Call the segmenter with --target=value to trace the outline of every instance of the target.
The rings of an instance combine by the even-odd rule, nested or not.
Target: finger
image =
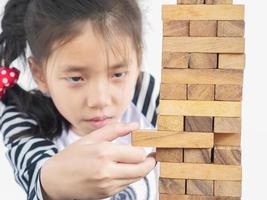
[[[116,178],[122,178],[120,179],[126,178],[124,179],[133,178],[138,178],[146,176],[155,166],[156,165],[156,161],[154,157],[149,155],[143,162],[136,164],[117,163],[114,165],[113,166],[113,176]]]
[[[83,142],[89,142],[91,145],[92,141],[94,142],[101,142],[110,141],[110,142],[119,137],[120,137],[124,136],[137,129],[139,125],[135,122],[127,124],[120,123],[116,123],[110,124],[102,128],[97,130],[82,138]]]

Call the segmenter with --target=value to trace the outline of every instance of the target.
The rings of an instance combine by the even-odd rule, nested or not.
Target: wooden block
[[[205,101],[173,100],[160,100],[160,114],[163,115],[173,115],[194,116],[208,116],[229,117],[240,117],[241,115],[241,103],[239,102],[214,101]]]
[[[185,84],[216,84],[235,85],[242,85],[243,83],[243,70],[235,70],[213,69],[163,69],[162,71],[162,75],[161,79],[162,83],[166,83]]]
[[[194,84],[189,84],[188,87],[188,100],[204,100],[209,101],[214,100],[215,92],[215,87],[214,85],[210,85]]]
[[[162,8],[162,16],[163,20],[243,20],[244,18],[244,5],[216,5],[212,6],[208,5],[163,5]]]
[[[208,68],[217,68],[217,54],[207,53],[192,53],[190,58],[189,65],[190,68],[203,68],[201,69]]]
[[[202,195],[213,196],[213,181],[207,180],[187,180],[187,187],[186,194],[195,195]]]
[[[164,84],[165,83],[161,84],[160,93],[160,99],[179,100],[183,100],[187,99],[187,86],[184,84],[172,84],[174,83]]]
[[[215,90],[215,100],[230,101],[241,101],[242,99],[242,86],[240,85],[216,85]]]
[[[214,143],[215,145],[230,146],[240,146],[241,142],[241,135],[238,133],[215,133],[214,136]]]
[[[221,69],[244,69],[245,65],[245,54],[219,54],[219,66],[217,66]]]
[[[183,162],[183,149],[178,149],[162,148],[157,148],[156,151],[156,160],[162,162],[171,162],[176,163],[176,162],[180,163],[178,162]]]
[[[233,165],[241,165],[241,151],[240,147],[236,147],[222,146],[215,146],[214,149],[214,163],[218,164]]]
[[[179,52],[200,53],[244,53],[244,38],[238,37],[163,37],[163,51],[170,52]]]
[[[185,131],[188,132],[213,132],[213,117],[202,117],[186,116],[185,119]]]
[[[211,149],[184,149],[184,162],[187,163],[207,163],[205,164],[211,163]]]
[[[214,181],[214,192],[215,196],[224,196],[237,197],[241,197],[241,181]]]
[[[239,118],[235,118],[219,117],[215,117],[214,120],[214,132],[217,133],[241,133],[241,119]]]
[[[223,180],[236,181],[240,181],[242,177],[241,168],[241,166],[229,165],[206,164],[182,163],[177,163],[161,162],[160,165],[160,177],[167,178],[189,179],[210,180]]]
[[[189,21],[187,20],[171,20],[167,21],[163,21],[163,36],[189,36]]]
[[[159,194],[159,196],[160,200],[239,200],[242,198],[238,197],[222,197],[210,196],[194,195],[185,195],[169,194]]]
[[[233,0],[205,0],[205,4],[233,4]]]
[[[185,194],[185,180],[176,179],[160,178],[159,179],[159,191],[160,193],[175,194]]]
[[[177,0],[177,4],[204,4],[204,0]]]
[[[157,121],[157,127],[159,131],[174,131],[183,132],[184,130],[184,117],[182,116],[167,116],[159,115]]]
[[[232,21],[228,20],[229,21],[218,21],[218,31],[217,36],[220,37],[243,37],[244,35],[244,30],[245,24],[243,20]]]
[[[195,37],[216,37],[217,35],[217,21],[215,20],[196,20],[194,21],[190,21],[190,26],[189,31],[190,29],[189,35]]]
[[[149,147],[168,148],[212,148],[214,144],[213,142],[214,140],[213,133],[184,133],[184,134],[176,132],[162,131],[153,131],[143,130],[139,130],[137,131],[133,131],[131,135],[132,135],[132,145],[135,146]]]
[[[189,63],[190,55],[189,53],[169,52],[163,52],[163,68],[188,68]]]

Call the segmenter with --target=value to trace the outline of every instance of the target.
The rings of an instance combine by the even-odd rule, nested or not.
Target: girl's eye
[[[122,72],[124,73],[116,73],[112,75],[112,78],[122,78],[127,75],[127,72]]]
[[[82,77],[67,77],[66,80],[74,83],[77,83],[83,80]]]

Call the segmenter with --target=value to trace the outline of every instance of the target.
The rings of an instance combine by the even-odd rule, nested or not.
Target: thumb
[[[117,123],[109,124],[102,128],[96,130],[87,135],[82,138],[83,142],[87,143],[88,142],[92,143],[92,141],[97,142],[110,142],[119,137],[121,137],[127,135],[131,132],[137,129],[138,129],[139,125],[137,122],[133,122],[133,123],[126,124],[122,123]]]

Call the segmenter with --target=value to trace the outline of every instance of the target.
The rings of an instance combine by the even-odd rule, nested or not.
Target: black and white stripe
[[[31,119],[24,113],[19,113],[15,107],[5,107],[2,113],[0,121],[0,132],[3,137],[4,143],[7,149],[6,156],[11,166],[12,166],[16,182],[24,189],[27,194],[27,200],[43,200],[41,192],[40,177],[40,170],[45,161],[46,161],[58,152],[56,145],[51,141],[47,139],[27,134],[33,130],[38,130],[36,127],[37,123]],[[134,96],[132,101],[154,127],[155,126],[158,106],[159,90],[159,84],[156,84],[154,77],[147,73],[143,72],[140,77],[141,84],[137,84]]]

